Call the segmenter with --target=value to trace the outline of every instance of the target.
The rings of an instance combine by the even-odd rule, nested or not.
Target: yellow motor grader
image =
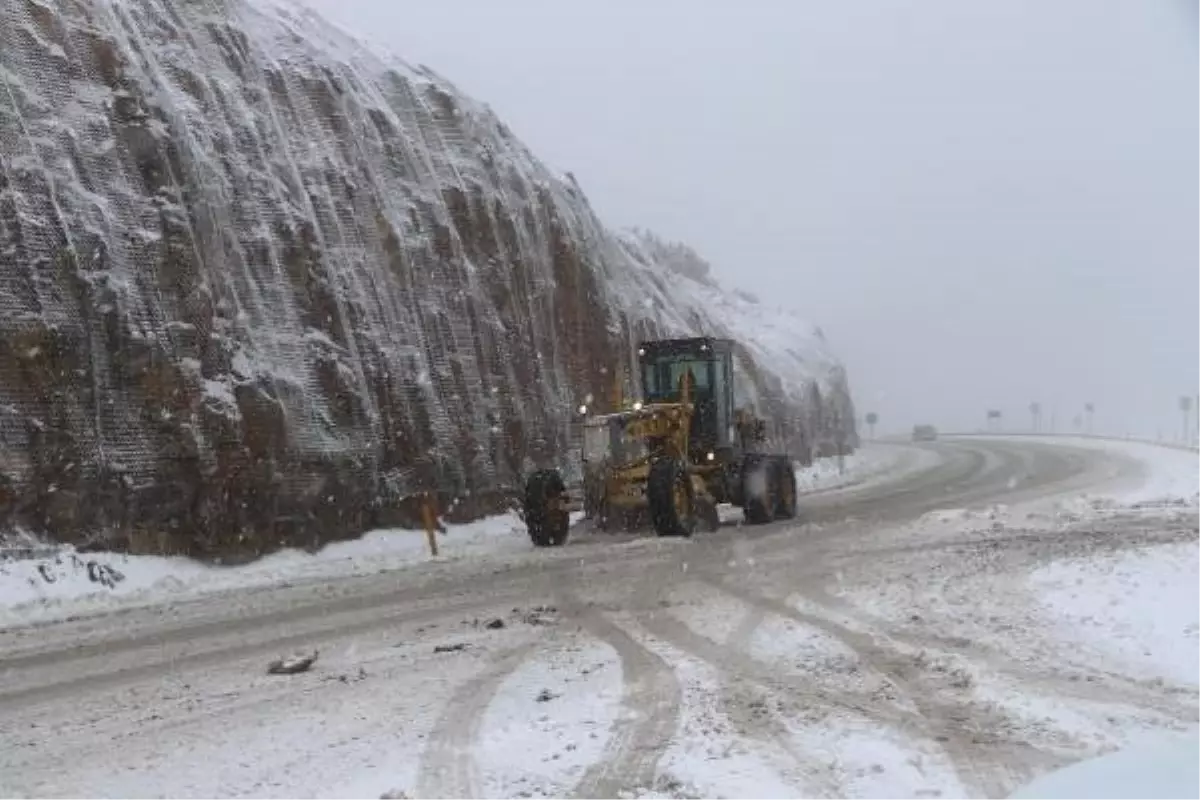
[[[741,507],[747,522],[755,525],[796,516],[796,483],[791,459],[786,454],[767,452],[766,423],[748,411],[734,408],[732,341],[699,337],[643,342],[638,351],[642,392],[630,408],[584,420],[583,508],[600,528],[633,527],[640,518],[648,517],[658,535],[690,536],[702,520],[710,530],[718,526],[717,504],[726,503]],[[524,516],[535,546],[559,546],[568,538],[570,502],[565,484],[557,469],[535,471],[525,483]]]

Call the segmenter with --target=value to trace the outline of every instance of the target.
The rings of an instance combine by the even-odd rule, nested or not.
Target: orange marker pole
[[[434,510],[434,500],[430,493],[423,494],[421,510],[425,533],[428,545],[432,556],[437,557],[439,552],[436,537],[436,516]]]

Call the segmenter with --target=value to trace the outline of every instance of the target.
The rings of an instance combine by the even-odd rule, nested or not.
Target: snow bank
[[[929,451],[919,451],[911,448],[874,444],[868,444],[842,460],[840,465],[837,458],[818,459],[808,468],[796,465],[797,488],[800,493],[812,493],[872,483],[883,477],[892,478],[902,468],[906,470],[937,461],[937,455]]]
[[[1200,731],[1194,729],[1187,733],[1173,733],[1159,732],[1143,735],[1136,743],[1117,752],[1079,762],[1036,779],[1009,796],[1015,799],[1110,798],[1152,797],[1157,798],[1195,798],[1200,796],[1200,774],[1197,770],[1197,752],[1200,748]]]
[[[1094,657],[1120,663],[1124,669],[1155,679],[1200,685],[1200,585],[1194,577],[1200,574],[1200,545],[1191,541],[1144,547],[1135,551],[1099,552],[1089,558],[1061,560],[1035,571],[1029,583],[1046,623],[1062,638],[1075,643]],[[1140,483],[1060,503],[1060,521],[1071,523],[1106,517],[1134,517],[1141,526],[1160,527],[1194,517],[1200,506],[1200,452],[1144,443],[1111,439],[1067,438],[1050,441],[1119,453],[1143,465]]]
[[[1078,643],[1080,647],[1101,658],[1118,661],[1124,671],[1191,685],[1200,684],[1200,608],[1197,601],[1200,582],[1200,545],[1194,542],[1148,548],[1140,551],[1099,554],[1091,558],[1056,562],[1036,571],[1030,579],[1030,589],[1040,600],[1043,616],[1061,638]]]
[[[448,534],[438,536],[440,554],[436,560],[429,557],[424,532],[399,529],[373,530],[357,540],[334,543],[313,554],[295,550],[281,551],[246,565],[225,567],[207,565],[182,557],[133,556],[108,552],[80,553],[66,546],[42,558],[7,558],[0,561],[0,624],[10,625],[172,599],[179,600],[231,589],[252,588],[311,578],[338,577],[372,573],[427,561],[447,561],[487,554],[528,553],[530,546],[524,523],[513,513],[465,524],[448,526]]]
[[[1079,438],[1055,440],[1055,442],[1076,447],[1089,447],[1119,454],[1142,463],[1146,470],[1140,485],[1105,491],[1100,494],[1123,503],[1139,504],[1184,502],[1195,506],[1200,500],[1200,455],[1193,451],[1138,442]]]

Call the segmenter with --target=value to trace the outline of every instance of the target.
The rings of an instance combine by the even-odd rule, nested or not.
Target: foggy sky
[[[606,223],[642,226],[697,248],[724,280],[801,311],[822,326],[847,365],[859,412],[877,411],[890,431],[928,421],[945,428],[978,428],[988,407],[1003,409],[1010,426],[1028,425],[1028,404],[1037,399],[1063,430],[1087,400],[1096,403],[1096,428],[1118,433],[1179,434],[1178,398],[1200,384],[1198,334],[1198,95],[1195,3],[1183,0],[895,1],[642,0],[309,0],[309,4],[352,33],[377,42],[408,61],[425,63],[492,107],[544,162],[574,173]]]

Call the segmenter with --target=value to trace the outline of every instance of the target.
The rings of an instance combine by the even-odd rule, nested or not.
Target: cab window
[[[712,360],[685,357],[665,358],[643,365],[643,391],[648,401],[675,401],[679,399],[681,380],[690,368],[694,376],[696,390],[703,392],[710,390],[713,384],[712,367]]]

